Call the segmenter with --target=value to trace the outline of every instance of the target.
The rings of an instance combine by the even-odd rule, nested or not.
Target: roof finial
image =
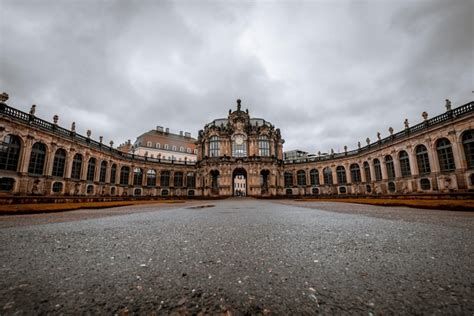
[[[241,111],[241,100],[239,99],[237,99],[237,111]]]

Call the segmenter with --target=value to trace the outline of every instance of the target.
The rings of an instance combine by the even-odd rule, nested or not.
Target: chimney
[[[161,126],[157,126],[156,129],[158,132],[163,132],[163,127]]]
[[[185,136],[186,138],[190,138],[191,137],[191,133],[187,132],[185,132]]]
[[[169,128],[166,128],[165,131],[166,134],[169,134]]]
[[[183,135],[183,131],[180,131],[179,133],[182,138]]]

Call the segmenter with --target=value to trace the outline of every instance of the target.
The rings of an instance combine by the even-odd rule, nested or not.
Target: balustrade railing
[[[298,158],[284,161],[285,164],[293,164],[323,161],[354,156],[368,151],[375,148],[379,148],[404,138],[408,137],[408,136],[422,131],[429,127],[443,123],[457,118],[472,112],[474,111],[474,101],[470,102],[420,123],[413,126],[372,143],[358,149],[349,151],[342,153],[327,154],[322,156],[307,158]]]
[[[55,124],[39,118],[35,116],[11,107],[4,103],[0,103],[0,114],[22,122],[60,136],[65,137],[97,150],[111,154],[116,157],[133,161],[144,161],[148,162],[172,164],[183,165],[195,165],[197,162],[187,161],[180,161],[172,159],[168,159],[154,158],[132,154],[126,153],[104,144],[90,138],[79,134],[74,131],[68,130]]]

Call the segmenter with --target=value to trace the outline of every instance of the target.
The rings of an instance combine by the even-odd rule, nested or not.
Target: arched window
[[[120,182],[119,180],[120,185],[127,185],[129,184],[129,180],[130,168],[127,166],[122,166],[122,167],[120,171]]]
[[[319,173],[317,169],[313,169],[311,170],[310,171],[310,182],[312,186],[319,185]]]
[[[209,142],[209,157],[219,157],[220,153],[219,152],[219,145],[220,147],[219,137],[217,136],[211,136]]]
[[[183,185],[183,173],[181,172],[175,172],[174,175],[174,187],[182,187]]]
[[[0,145],[0,169],[3,170],[17,171],[18,164],[20,155],[21,141],[19,137],[14,135],[6,135],[3,141]]]
[[[152,147],[152,142],[150,141],[147,142],[147,147]]]
[[[333,184],[333,180],[332,171],[330,167],[327,167],[323,169],[323,173],[324,183],[326,185],[331,185]]]
[[[192,153],[192,149],[188,147],[187,149],[187,153],[191,153],[190,154]]]
[[[173,145],[172,148],[173,151],[177,151],[177,146],[175,145]]]
[[[232,156],[235,157],[246,157],[247,155],[247,141],[246,137],[242,134],[237,134],[233,136],[232,141]]]
[[[409,158],[408,153],[405,151],[400,151],[399,156],[400,168],[402,177],[409,177],[411,174]]]
[[[385,155],[385,163],[387,172],[387,176],[389,180],[391,180],[395,179],[395,171],[393,159],[391,155],[387,155],[386,157]]]
[[[463,133],[462,140],[463,147],[468,169],[474,169],[474,130],[469,130]]]
[[[366,177],[366,181],[367,183],[371,182],[371,177],[370,166],[368,162],[366,160],[363,164],[365,176]]]
[[[52,188],[52,192],[55,193],[62,193],[63,187],[63,183],[61,182],[54,182]]]
[[[292,187],[293,185],[293,174],[290,172],[285,172],[284,175],[284,183],[285,187]]]
[[[118,165],[114,164],[111,166],[110,183],[112,184],[116,184],[116,180],[117,166]]]
[[[169,145],[167,144],[165,144],[164,147],[165,150],[168,150],[169,149]]]
[[[211,170],[210,174],[211,176],[211,189],[213,193],[218,193],[219,189],[219,178],[220,174],[218,170]]]
[[[259,156],[270,156],[270,144],[268,138],[265,136],[259,136],[258,139]]]
[[[306,174],[304,170],[301,170],[297,171],[297,185],[300,186],[305,186],[306,184]]]
[[[170,172],[168,171],[162,171],[160,177],[160,186],[163,187],[169,187],[170,177]]]
[[[380,161],[378,159],[374,159],[373,161],[375,174],[375,180],[377,181],[381,181],[382,179],[382,173]]]
[[[455,166],[454,157],[452,149],[452,146],[448,139],[444,138],[443,138],[439,140],[438,139],[436,147],[438,156],[438,158],[441,172],[442,171],[450,171],[455,170]]]
[[[474,169],[474,130],[469,130],[465,132],[464,132],[462,137],[462,141],[463,147],[468,169]]]
[[[149,169],[147,172],[147,186],[152,187],[156,186],[156,171],[153,169]]]
[[[73,161],[71,171],[71,179],[78,180],[80,180],[81,176],[82,166],[82,161],[83,159],[81,154],[75,154],[73,158]]]
[[[183,146],[180,146],[180,152],[184,152],[185,150]]]
[[[55,154],[53,162],[52,176],[57,177],[64,177],[65,168],[66,160],[66,151],[63,149],[58,149]]]
[[[46,158],[46,145],[42,143],[38,142],[34,144],[32,148],[31,153],[29,164],[28,173],[38,175],[42,175],[44,170],[44,166]]]
[[[96,160],[95,158],[90,158],[89,161],[87,171],[87,181],[94,181],[95,174]]]
[[[140,168],[134,168],[133,173],[133,185],[139,186],[142,185],[143,173],[142,169]]]
[[[345,184],[347,183],[346,172],[344,167],[342,166],[338,166],[336,169],[336,173],[338,184]]]
[[[102,161],[101,164],[100,168],[99,181],[101,183],[105,183],[106,181],[107,161]]]
[[[415,150],[416,154],[416,158],[418,167],[418,170],[420,175],[427,174],[431,172],[429,158],[427,148],[423,145],[418,145]]]
[[[361,175],[360,168],[358,164],[355,163],[350,165],[350,169],[352,181],[352,183],[360,183],[361,181]]]
[[[156,143],[155,147],[158,149],[162,148],[161,147],[161,144],[160,143]]]
[[[195,188],[195,184],[196,180],[195,177],[195,173],[193,172],[188,172],[187,174],[187,178],[186,183],[188,188]]]

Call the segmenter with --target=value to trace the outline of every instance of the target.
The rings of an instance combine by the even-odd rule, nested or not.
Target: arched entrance
[[[269,179],[270,171],[266,169],[262,169],[260,173],[260,177],[261,193],[264,194],[268,193],[269,187]]]
[[[233,172],[232,179],[233,177],[233,196],[246,196],[247,194],[247,173],[245,169],[241,168],[236,168]]]

